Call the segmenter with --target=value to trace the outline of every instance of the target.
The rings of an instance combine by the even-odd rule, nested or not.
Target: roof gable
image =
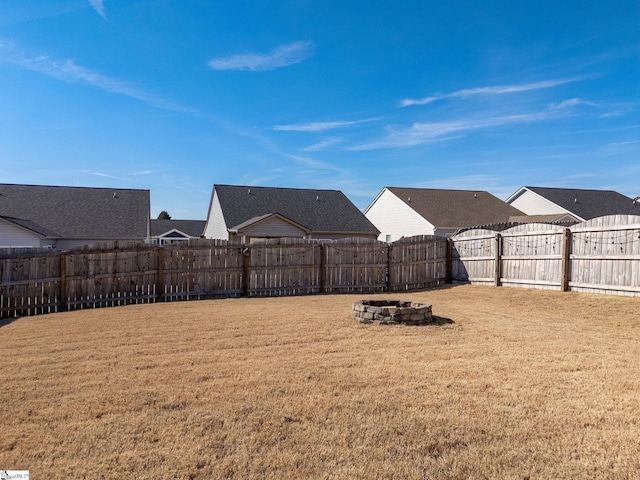
[[[119,189],[0,184],[0,215],[14,218],[26,228],[37,226],[38,232],[50,238],[85,239],[122,239],[146,238],[148,233],[150,199],[148,190]]]
[[[409,188],[386,187],[390,191],[438,229],[451,228],[459,228],[487,224],[506,222],[511,216],[524,215],[521,211],[485,191],[463,190],[452,190]]]
[[[0,220],[1,219],[31,233],[43,238],[47,237],[50,238],[56,238],[57,234],[29,220],[18,219],[10,217],[4,216],[0,216]]]
[[[184,220],[162,219],[152,219],[150,222],[151,235],[155,237],[166,236],[175,231],[182,233],[184,236],[198,238],[202,236],[204,231],[205,221],[203,220]]]
[[[632,199],[612,190],[599,190],[558,188],[536,187],[528,186],[523,188],[525,188],[550,201],[562,208],[586,220],[608,215],[616,215],[620,214],[635,215],[640,215],[640,204],[632,200]]]
[[[310,233],[310,230],[306,227],[284,216],[277,213],[273,213],[271,214],[267,214],[252,218],[236,226],[231,227],[228,229],[232,232],[238,233],[248,228],[257,226],[262,223],[267,221],[271,221],[282,222],[292,226],[306,233]]]
[[[324,190],[266,187],[219,185],[214,185],[214,189],[221,207],[227,228],[234,227],[252,219],[266,215],[278,214],[314,232],[339,232],[377,234],[377,229],[362,213],[340,190]]]

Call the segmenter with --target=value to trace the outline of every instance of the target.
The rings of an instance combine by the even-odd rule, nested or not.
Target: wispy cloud
[[[638,108],[638,102],[628,102],[626,103],[616,103],[612,104],[607,107],[609,110],[601,115],[601,118],[612,118],[624,116],[632,112]]]
[[[580,99],[570,99],[556,104],[551,104],[543,111],[519,114],[478,117],[474,118],[441,122],[415,123],[408,128],[390,129],[386,137],[379,141],[353,147],[350,150],[370,150],[382,148],[408,147],[430,142],[442,141],[462,136],[471,131],[504,126],[515,124],[548,120],[569,115],[572,107],[582,104],[590,104]]]
[[[90,69],[77,65],[71,60],[58,61],[42,55],[33,57],[19,53],[13,43],[5,42],[0,44],[0,62],[4,61],[38,73],[46,75],[67,83],[88,85],[111,93],[123,95],[143,102],[157,108],[185,113],[194,113],[192,110],[168,101],[137,87],[131,83],[108,77]]]
[[[504,182],[505,178],[499,175],[477,174],[470,174],[451,177],[443,177],[436,180],[432,180],[421,182],[411,182],[406,186],[416,188],[428,188],[451,189],[480,190],[487,190]]]
[[[105,11],[104,7],[103,0],[89,0],[89,3],[93,8],[103,19],[108,20]]]
[[[116,176],[109,174],[99,172],[84,170],[83,173],[89,175],[107,178],[116,179],[123,179],[123,177]]]
[[[302,62],[310,56],[312,52],[312,42],[306,41],[306,42],[301,41],[279,46],[265,54],[255,53],[241,54],[209,60],[209,66],[215,70],[237,70],[260,71],[268,71]]]
[[[352,121],[319,122],[304,123],[300,124],[281,125],[277,125],[273,127],[274,130],[281,131],[314,132],[318,132],[340,128],[341,128],[377,120],[380,118],[371,118],[367,119]]]
[[[326,139],[304,148],[302,150],[307,152],[320,151],[330,147],[338,144],[342,142],[342,140],[338,138],[330,138]]]
[[[627,140],[629,141],[614,142],[604,145],[599,149],[599,152],[606,156],[610,156],[631,155],[636,154],[640,149],[640,142],[636,140]]]
[[[583,76],[581,77],[575,77],[543,81],[532,83],[513,85],[479,87],[459,90],[451,93],[441,94],[437,94],[419,99],[403,99],[400,103],[401,108],[414,105],[425,105],[440,100],[455,98],[467,98],[480,95],[498,95],[522,92],[553,87],[582,80],[588,77]]]
[[[106,178],[131,181],[132,176],[134,178],[139,176],[148,175],[155,173],[153,170],[148,170],[136,172],[121,172],[117,175],[109,173],[87,170],[83,170],[82,173],[88,175]]]
[[[0,55],[6,55],[10,54],[14,50],[16,46],[15,43],[9,40],[5,39],[0,39]]]
[[[74,0],[72,1],[18,1],[12,2],[4,1],[0,1],[0,28],[46,18],[50,18],[71,13],[86,8],[86,0]]]

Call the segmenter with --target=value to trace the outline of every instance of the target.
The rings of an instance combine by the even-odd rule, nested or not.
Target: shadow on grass
[[[10,324],[19,319],[19,317],[10,317],[12,318],[8,318],[0,319],[0,328],[1,328]]]
[[[432,322],[424,325],[427,326],[434,326],[450,325],[455,323],[452,319],[435,315],[433,315],[432,318]]]
[[[414,324],[408,323],[393,323],[393,325],[404,325],[408,327],[422,327],[451,325],[456,323],[451,319],[434,315],[433,314],[432,319],[429,323]],[[389,325],[389,323],[382,322],[370,320],[365,320],[361,319],[360,323],[367,325],[374,324],[383,325]]]

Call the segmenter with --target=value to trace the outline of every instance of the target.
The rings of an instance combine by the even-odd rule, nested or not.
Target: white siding
[[[434,226],[411,208],[402,200],[385,188],[365,213],[365,215],[381,233],[377,238],[382,241],[387,241],[387,236],[389,236],[389,241],[393,242],[403,237],[408,237],[416,235],[434,235]]]
[[[567,211],[550,201],[526,189],[523,193],[512,200],[508,202],[514,207],[528,215],[541,215],[567,213]]]
[[[0,248],[15,247],[32,247],[36,248],[41,247],[40,237],[14,225],[5,222],[0,219]]]
[[[220,203],[216,192],[214,192],[204,233],[205,238],[216,239],[221,239],[228,240],[229,236],[227,228]]]
[[[62,250],[68,250],[88,245],[97,245],[116,241],[123,242],[129,242],[142,243],[146,240],[143,238],[131,238],[127,239],[119,238],[90,239],[75,238],[73,239],[61,239],[57,241],[55,245],[57,249]]]
[[[378,238],[373,234],[365,234],[367,235],[352,233],[346,233],[324,232],[312,232],[311,238],[317,240],[335,240],[349,238]]]
[[[269,217],[262,221],[256,223],[238,232],[238,236],[244,236],[254,238],[268,238],[291,237],[304,237],[306,232],[292,224],[276,217]]]

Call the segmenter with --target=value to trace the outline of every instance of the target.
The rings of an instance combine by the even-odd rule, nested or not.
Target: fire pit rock
[[[393,300],[360,300],[353,303],[353,314],[356,319],[363,323],[377,323],[385,325],[405,324],[406,325],[421,325],[433,323],[432,310],[432,305],[427,303]]]

